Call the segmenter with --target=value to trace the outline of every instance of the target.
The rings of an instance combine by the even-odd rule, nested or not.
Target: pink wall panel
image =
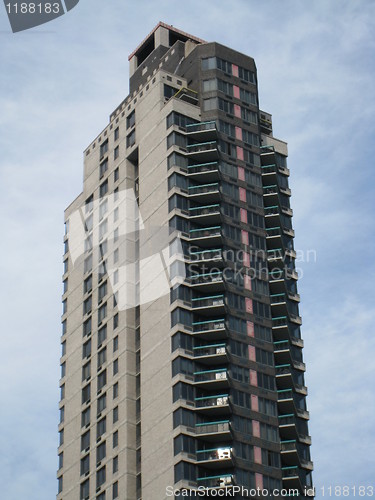
[[[256,395],[251,395],[251,409],[254,411],[259,411],[259,407],[258,396]]]
[[[245,209],[241,208],[240,211],[240,216],[241,222],[247,223],[248,220],[247,215],[247,211]],[[241,168],[240,166],[238,170]]]
[[[257,372],[254,370],[250,370],[250,385],[254,386],[258,386],[257,381]]]
[[[241,107],[239,105],[235,104],[234,107],[234,113],[236,117],[241,118]]]
[[[240,201],[246,202],[246,190],[244,188],[240,187],[239,190],[239,195]]]
[[[252,289],[251,284],[251,277],[247,275],[245,275],[244,278],[244,288],[248,290],[251,290]]]
[[[244,155],[243,148],[238,146],[237,145],[236,151],[237,149],[237,159],[242,160],[244,160]]]
[[[244,252],[243,255],[243,265],[248,268],[250,268],[250,257],[249,253]],[[248,277],[250,278],[249,275]],[[251,282],[251,279],[250,280]]]
[[[252,314],[253,312],[253,304],[251,299],[247,297],[245,299],[245,304],[246,312]]]
[[[252,420],[252,424],[253,436],[256,437],[260,437],[260,423],[258,421],[254,420]]]
[[[249,243],[249,235],[247,231],[243,230],[241,230],[241,240],[243,244],[248,245]]]
[[[255,346],[250,345],[248,346],[249,354],[249,360],[254,361],[256,361],[256,353]]]
[[[248,321],[247,322],[247,335],[251,337],[254,337],[254,324],[252,322]]]
[[[233,64],[232,65],[232,72],[233,76],[237,77],[239,76],[238,67],[237,65]]]
[[[241,142],[243,137],[242,134],[242,130],[241,128],[236,126],[235,129],[235,133],[236,139],[240,140]]]
[[[234,85],[233,88],[233,93],[234,97],[239,99],[240,97],[240,90],[238,86]]]
[[[255,476],[256,488],[260,488],[258,489],[263,490],[264,486],[263,485],[263,475],[259,473],[255,473]]]
[[[261,448],[254,446],[254,462],[260,464],[262,463],[262,459]]]

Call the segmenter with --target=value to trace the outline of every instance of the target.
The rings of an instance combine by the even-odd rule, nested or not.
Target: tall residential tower
[[[66,211],[59,445],[58,500],[160,500],[169,498],[172,490],[206,488],[210,491],[237,486],[268,489],[297,488],[301,493],[312,484],[306,394],[295,261],[286,143],[273,137],[271,115],[259,109],[256,66],[253,59],[217,43],[209,43],[160,22],[130,56],[130,93],[110,116],[109,123],[85,151],[83,191]]]

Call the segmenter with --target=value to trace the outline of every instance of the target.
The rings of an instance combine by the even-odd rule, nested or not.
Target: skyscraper
[[[85,151],[83,191],[66,210],[60,415],[59,436],[58,500],[96,499],[161,500],[178,491],[205,488],[213,494],[236,487],[268,489],[296,488],[301,492],[312,485],[308,418],[297,286],[286,143],[273,137],[271,115],[259,109],[255,60],[217,43],[209,43],[160,22],[130,56],[130,93],[110,116],[109,123]]]

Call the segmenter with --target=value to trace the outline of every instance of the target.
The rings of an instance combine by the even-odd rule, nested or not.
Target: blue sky
[[[160,19],[209,41],[217,41],[253,56],[257,62],[261,108],[273,114],[275,136],[288,141],[296,246],[300,251],[315,250],[317,258],[315,262],[298,262],[302,275],[299,285],[309,392],[308,405],[311,415],[312,455],[315,465],[314,482],[317,487],[333,485],[370,485],[375,473],[374,401],[375,339],[373,334],[374,302],[374,176],[375,2],[363,1],[241,0],[169,1],[81,0],[78,6],[58,20],[25,33],[11,34],[4,10],[0,10],[0,155],[1,253],[1,327],[0,494],[1,500],[51,500],[56,494],[57,401],[59,375],[63,210],[82,189],[82,151],[106,124],[111,111],[124,99],[128,90],[128,55]]]

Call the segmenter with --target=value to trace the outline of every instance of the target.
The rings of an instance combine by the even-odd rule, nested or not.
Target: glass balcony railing
[[[228,447],[221,447],[223,448],[218,448],[203,450],[197,450],[196,457],[198,462],[204,461],[219,460],[230,460],[232,457],[232,448]]]
[[[199,358],[207,356],[221,356],[226,354],[226,345],[225,343],[221,343],[219,344],[210,345],[204,346],[198,346],[193,348],[194,356],[194,357]]]
[[[213,434],[217,433],[218,434],[227,433],[230,431],[230,427],[229,420],[226,420],[222,421],[196,424],[195,429],[196,434]]]
[[[225,488],[229,486],[234,486],[234,479],[233,475],[229,474],[222,474],[216,476],[198,477],[197,480],[199,486],[203,486],[205,488]]]
[[[282,230],[281,227],[273,227],[271,228],[266,228],[266,233],[267,237],[270,237],[279,236],[282,234]]]
[[[265,216],[274,215],[279,215],[280,211],[280,209],[278,205],[274,205],[276,206],[265,207],[264,210]]]
[[[274,294],[270,295],[271,304],[280,304],[286,302],[287,297],[285,293],[282,293],[278,294]]]
[[[189,230],[191,240],[192,239],[210,237],[216,237],[221,235],[221,226],[211,226],[213,227],[194,229]]]
[[[193,328],[193,332],[201,332],[213,330],[220,330],[225,328],[225,318],[219,318],[221,319],[216,319],[203,321],[195,322],[192,323]]]
[[[220,205],[218,204],[212,204],[214,205],[209,205],[197,207],[193,207],[189,208],[189,215],[192,217],[202,216],[214,214],[220,214]]]
[[[214,121],[210,121],[206,122],[203,122],[191,124],[186,125],[186,131],[189,133],[204,131],[212,130],[216,130],[216,122]]]
[[[215,272],[196,275],[190,277],[191,282],[193,285],[200,284],[210,284],[218,282],[223,281],[223,275],[221,271],[215,271]]]
[[[195,382],[213,382],[227,380],[227,368],[222,368],[224,369],[208,370],[196,372],[194,374],[195,378]]]
[[[282,316],[278,317],[272,318],[272,326],[275,327],[287,326],[288,324],[288,320],[286,316]]]
[[[187,145],[187,149],[188,153],[198,153],[216,150],[217,148],[217,141],[211,141],[207,142]]]
[[[263,186],[263,194],[265,195],[278,194],[278,186],[276,185],[271,185],[269,186]]]
[[[219,249],[211,249],[195,251],[190,251],[190,256],[189,260],[200,262],[202,261],[221,260],[222,258],[222,249],[218,248]]]
[[[297,418],[294,414],[288,414],[284,415],[279,415],[279,423],[281,432],[285,432],[282,430],[294,426],[295,430],[295,435],[297,435],[298,439],[305,444],[311,444],[311,437],[307,433],[307,426],[301,422],[301,420]]]
[[[210,183],[206,184],[198,185],[188,187],[189,193],[189,195],[196,195],[210,193],[214,193],[219,192],[219,183]]]
[[[195,398],[195,404],[196,408],[206,408],[221,407],[228,406],[229,404],[229,395],[227,394],[219,394],[221,395],[217,395],[207,396]]]
[[[220,306],[224,304],[224,295],[220,294],[222,295],[215,295],[207,297],[203,297],[193,298],[192,301],[192,307],[195,309],[209,307],[216,306]]]
[[[188,174],[200,174],[205,173],[214,172],[218,171],[219,167],[219,163],[215,161],[213,162],[207,162],[199,164],[191,165],[188,166]]]

